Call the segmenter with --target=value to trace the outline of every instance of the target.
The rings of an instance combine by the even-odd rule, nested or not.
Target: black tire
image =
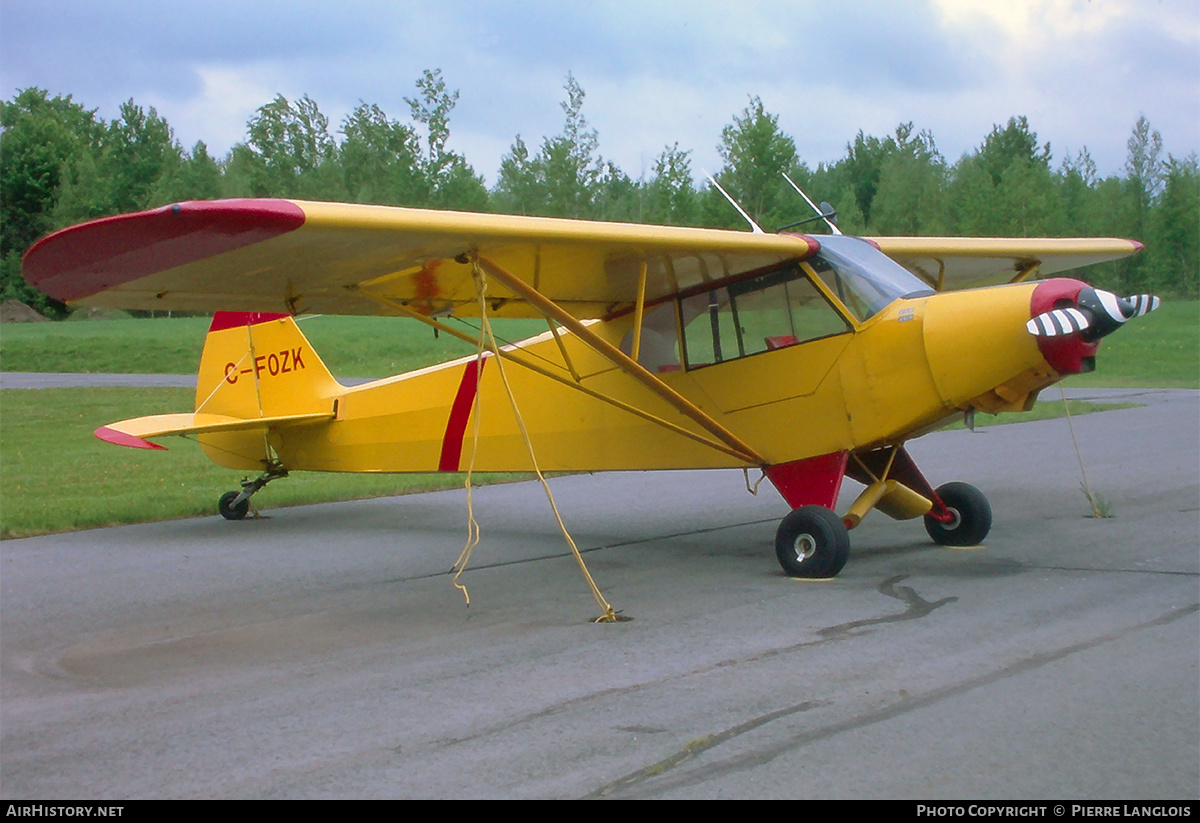
[[[932,540],[940,545],[955,546],[977,546],[988,536],[992,523],[992,512],[989,502],[980,490],[969,484],[953,481],[940,487],[935,491],[955,517],[954,522],[945,525],[929,515],[924,516],[925,527]]]
[[[240,520],[246,517],[249,509],[249,498],[243,500],[236,506],[232,505],[240,493],[236,491],[231,491],[224,494],[219,498],[218,507],[219,512],[226,520]]]
[[[795,509],[783,518],[777,531],[776,540],[776,554],[780,564],[789,576],[805,578],[827,578],[835,576],[841,571],[848,559],[850,544],[848,532],[845,525],[835,512],[822,506],[808,505]]]

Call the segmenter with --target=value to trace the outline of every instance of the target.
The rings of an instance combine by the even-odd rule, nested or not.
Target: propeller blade
[[[1143,294],[1126,297],[1125,301],[1133,307],[1133,313],[1130,317],[1139,317],[1157,309],[1160,304],[1160,299],[1156,296]]]
[[[1027,324],[1027,330],[1035,336],[1054,337],[1083,331],[1091,326],[1091,322],[1086,314],[1078,309],[1072,308],[1063,308],[1045,312],[1031,319]]]
[[[1127,320],[1144,315],[1158,307],[1159,299],[1151,295],[1137,295],[1127,298],[1121,298],[1111,292],[1099,289],[1087,288],[1078,293],[1077,304],[1092,320],[1091,328],[1085,338],[1092,340],[1097,340],[1111,333],[1122,326]]]

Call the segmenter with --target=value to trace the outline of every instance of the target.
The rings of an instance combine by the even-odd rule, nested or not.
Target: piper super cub
[[[792,507],[778,527],[775,553],[787,574],[804,577],[836,576],[848,559],[850,530],[873,508],[898,519],[920,518],[937,544],[976,545],[991,529],[991,507],[978,489],[958,481],[932,488],[905,450],[905,442],[965,414],[1028,410],[1041,390],[1068,375],[1092,370],[1100,338],[1158,305],[1150,295],[1124,298],[1052,274],[1137,253],[1140,243],[1116,239],[872,238],[681,228],[280,200],[188,202],[84,223],[43,238],[24,257],[24,276],[47,295],[72,304],[129,309],[216,312],[203,348],[194,412],[124,420],[96,430],[99,438],[130,447],[163,448],[150,440],[169,435],[194,435],[214,463],[259,474],[220,498],[219,512],[232,521],[246,516],[251,494],[291,471],[384,472],[529,471],[533,444],[543,469],[557,471],[760,468]],[[473,343],[476,355],[349,388],[334,379],[292,318],[316,314],[403,316]],[[490,318],[545,318],[547,332],[512,346],[481,342]],[[833,511],[846,476],[866,486],[844,515]],[[479,338],[446,323],[450,316],[480,318]],[[520,418],[509,411],[509,392],[522,400]]]

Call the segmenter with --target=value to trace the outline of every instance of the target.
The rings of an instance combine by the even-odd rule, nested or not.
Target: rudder
[[[219,312],[214,315],[205,343],[199,369],[195,411],[248,419],[286,415],[329,412],[333,399],[343,391],[289,314]]]

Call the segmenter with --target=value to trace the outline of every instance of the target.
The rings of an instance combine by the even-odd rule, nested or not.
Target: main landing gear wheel
[[[245,498],[235,505],[235,502],[241,493],[236,491],[228,491],[219,498],[218,505],[218,510],[223,517],[228,520],[240,520],[246,517],[249,509],[249,499]]]
[[[980,490],[969,484],[954,481],[939,487],[936,492],[951,514],[951,521],[944,523],[929,515],[925,515],[924,521],[927,532],[934,542],[948,546],[978,546],[988,535],[992,522],[992,512],[989,502]]]
[[[835,576],[841,571],[848,559],[850,544],[848,532],[844,523],[836,513],[822,506],[808,505],[795,509],[783,518],[777,531],[776,540],[776,555],[784,571],[790,576],[805,578],[827,578]]]

